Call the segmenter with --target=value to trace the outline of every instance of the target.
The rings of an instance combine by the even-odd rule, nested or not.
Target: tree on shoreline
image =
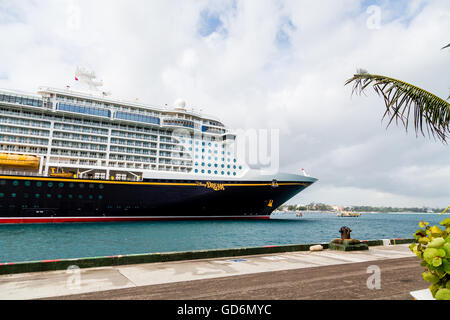
[[[410,117],[411,115],[416,135],[420,132],[425,136],[424,129],[432,136],[445,143],[450,134],[450,103],[443,99],[423,89],[403,81],[382,75],[371,74],[360,68],[355,75],[346,81],[345,86],[353,82],[353,87],[352,94],[356,93],[360,95],[371,85],[376,93],[384,99],[386,110],[382,119],[389,117],[388,127],[395,120],[402,123],[407,131],[410,124]],[[450,44],[442,48],[450,48]],[[450,100],[450,94],[447,99]]]
[[[388,126],[395,120],[402,123],[407,131],[410,124],[410,117],[412,113],[414,127],[416,135],[420,132],[425,136],[424,129],[432,136],[445,143],[450,134],[450,103],[425,90],[413,85],[400,80],[380,75],[370,74],[364,70],[358,70],[358,73],[348,80],[345,85],[347,85],[353,82],[353,88],[352,93],[362,94],[366,88],[371,85],[376,93],[380,96],[384,98],[386,109],[382,119],[389,117],[389,121]]]

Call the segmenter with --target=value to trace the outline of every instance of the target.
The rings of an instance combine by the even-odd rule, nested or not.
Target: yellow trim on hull
[[[129,182],[125,181],[95,180],[73,179],[60,179],[48,177],[33,177],[11,176],[0,176],[0,179],[19,180],[40,180],[66,182],[82,182],[87,183],[110,184],[147,185],[173,186],[200,186],[196,183],[169,183],[147,182]],[[262,183],[260,184],[222,184],[228,187],[253,186],[272,186],[272,183]],[[307,186],[307,183],[278,183],[278,185],[300,185]]]

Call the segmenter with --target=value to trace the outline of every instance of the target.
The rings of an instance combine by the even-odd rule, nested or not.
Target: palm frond
[[[382,119],[389,117],[388,127],[395,120],[402,123],[407,131],[411,121],[413,121],[416,135],[420,132],[425,136],[424,127],[428,135],[438,139],[445,143],[450,133],[450,103],[425,90],[403,81],[380,75],[373,75],[364,70],[361,70],[350,79],[346,81],[345,85],[353,83],[352,95],[353,93],[361,94],[371,85],[376,93],[384,99],[386,110]]]

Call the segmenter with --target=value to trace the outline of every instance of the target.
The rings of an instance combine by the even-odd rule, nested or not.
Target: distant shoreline
[[[400,212],[392,212],[372,211],[368,212],[364,211],[351,211],[351,213],[364,214],[415,214],[434,215],[438,215],[442,213],[438,212],[434,212],[432,213],[426,212],[414,212],[410,211]],[[337,214],[340,212],[334,211],[326,211],[304,210],[297,210],[293,211],[283,210],[281,211],[275,211],[271,214],[295,214],[299,212],[303,214],[315,213],[324,214]]]

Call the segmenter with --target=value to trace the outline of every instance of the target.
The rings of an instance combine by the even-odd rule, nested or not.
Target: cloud
[[[450,26],[450,5],[447,0],[424,1],[361,1],[357,0],[312,2],[300,0],[172,1],[86,1],[54,0],[38,1],[0,1],[0,36],[4,44],[0,53],[0,87],[34,91],[40,85],[63,87],[71,82],[76,65],[86,66],[96,71],[116,97],[145,101],[153,105],[171,104],[179,97],[207,113],[217,115],[231,128],[280,128],[280,162],[282,171],[298,172],[302,167],[321,180],[291,201],[304,203],[310,201],[349,204],[447,206],[450,192],[449,147],[394,126],[387,128],[381,120],[384,110],[383,101],[369,90],[367,96],[351,96],[351,87],[343,84],[358,68],[398,78],[422,87],[444,98],[448,96],[450,76],[447,72],[450,58],[448,50],[440,50],[448,41]],[[379,29],[368,28],[367,21],[370,16],[366,9],[372,5],[379,6],[381,17]]]

